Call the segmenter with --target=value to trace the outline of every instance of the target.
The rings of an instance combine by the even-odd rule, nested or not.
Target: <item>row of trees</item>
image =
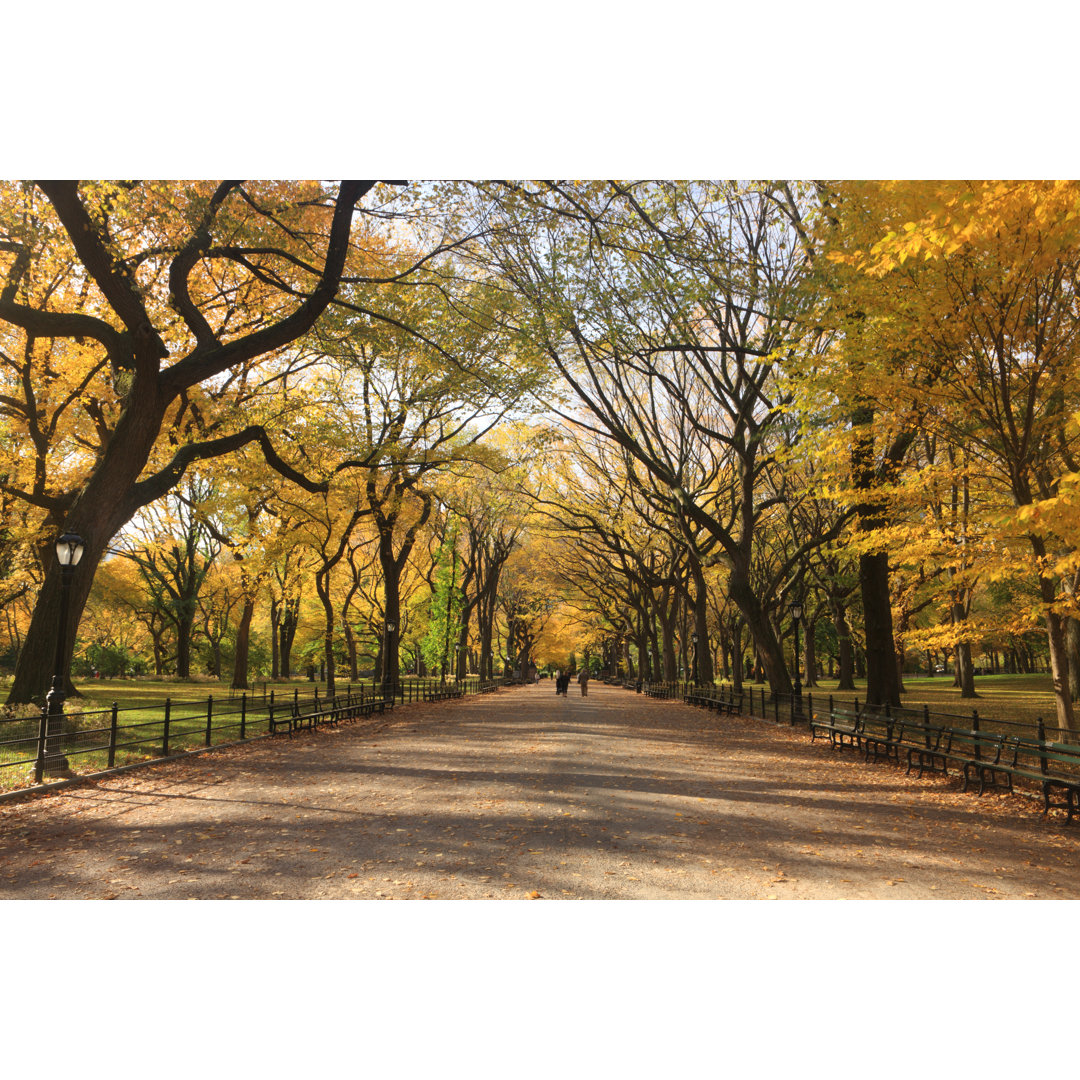
[[[973,694],[972,646],[985,645],[991,666],[1024,666],[1034,627],[1044,628],[1062,730],[1075,731],[1072,704],[1080,674],[1075,601],[1074,456],[1078,410],[1076,350],[1079,186],[1071,183],[720,183],[550,183],[488,187],[490,229],[475,257],[522,300],[521,341],[559,370],[574,394],[561,413],[574,434],[567,480],[579,497],[561,503],[554,518],[587,538],[593,549],[577,580],[611,580],[606,616],[614,629],[636,639],[639,662],[670,671],[677,595],[699,641],[720,638],[738,679],[743,633],[774,691],[792,689],[780,638],[786,604],[798,596],[815,624],[827,613],[837,641],[843,683],[854,662],[850,615],[859,614],[870,702],[899,704],[905,647],[953,650],[964,693]],[[697,677],[712,680],[711,649],[697,649]]]
[[[212,485],[189,478],[181,488],[135,519],[115,542],[96,576],[80,626],[74,666],[80,675],[140,673],[187,678],[201,674],[230,679],[234,689],[248,688],[251,679],[284,677],[295,671],[316,670],[333,685],[336,678],[382,677],[386,667],[387,619],[378,527],[370,518],[343,515],[332,528],[321,496],[304,500],[265,490],[256,529],[247,518],[245,491],[231,490],[228,480]],[[394,632],[401,667],[415,674],[461,678],[468,672],[501,673],[508,662],[526,667],[545,625],[518,550],[524,522],[502,477],[474,468],[425,491],[412,507],[396,545],[400,551],[410,529],[416,534],[396,581],[400,620]]]
[[[90,571],[111,551],[140,573],[145,598],[165,561],[142,515],[182,484],[191,522],[234,579],[237,667],[261,597],[269,599],[270,636],[280,654],[298,617],[296,580],[317,600],[326,665],[353,654],[350,638],[385,641],[379,668],[396,679],[402,635],[420,602],[427,621],[419,653],[430,667],[451,649],[490,668],[497,617],[514,656],[535,656],[545,626],[576,630],[578,646],[652,678],[692,666],[698,680],[761,674],[778,693],[792,690],[788,606],[797,597],[807,612],[805,669],[812,680],[824,652],[844,685],[864,668],[869,701],[899,703],[905,656],[951,654],[964,693],[974,693],[974,662],[1017,670],[1038,662],[1037,632],[1052,668],[1061,729],[1075,731],[1071,699],[1080,687],[1080,625],[1076,621],[1076,363],[1079,187],[1067,183],[552,182],[447,184],[8,184],[0,192],[3,586],[13,605],[33,601],[10,697],[23,701],[45,689],[59,592],[48,541],[65,528],[87,536]],[[526,565],[512,588],[495,567],[509,565],[516,545]],[[77,623],[94,575],[83,574],[73,606]],[[220,633],[221,611],[200,623],[204,641]]]

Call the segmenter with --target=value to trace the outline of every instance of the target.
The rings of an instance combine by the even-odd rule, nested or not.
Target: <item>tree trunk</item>
[[[1068,682],[1070,699],[1074,702],[1080,700],[1080,620],[1073,616],[1066,616],[1064,622],[1068,668]]]
[[[358,653],[356,636],[347,618],[343,618],[342,625],[349,665],[350,682],[358,682]]]
[[[819,684],[816,677],[817,662],[816,655],[815,628],[817,624],[808,621],[805,626],[804,656],[805,668],[805,677],[803,685],[805,689],[817,688]]]
[[[742,695],[744,688],[743,684],[744,668],[744,654],[741,619],[733,619],[731,623],[730,637],[732,654],[732,674],[733,692]]]
[[[677,682],[678,677],[678,660],[675,649],[675,618],[670,612],[661,609],[660,614],[662,641],[664,682],[669,683]]]
[[[299,599],[290,598],[284,602],[279,623],[279,636],[280,640],[279,649],[281,670],[280,674],[282,678],[288,679],[291,675],[292,670],[291,659],[291,651],[298,623],[298,615]]]
[[[773,694],[790,695],[793,691],[793,685],[785,662],[781,645],[759,599],[751,587],[747,570],[736,565],[729,577],[728,589],[729,595],[741,614],[758,654],[758,658]]]
[[[323,640],[326,687],[327,695],[332,697],[336,691],[336,668],[334,652],[334,640],[336,625],[336,615],[331,600],[329,567],[315,574],[315,583],[316,591],[322,605],[324,618]]]
[[[231,685],[233,689],[249,689],[248,670],[249,663],[250,629],[255,607],[255,598],[245,595],[243,607],[237,630],[233,675]]]
[[[846,616],[846,608],[841,599],[834,598],[833,603],[834,623],[838,640],[838,661],[839,669],[837,690],[850,691],[855,690],[854,677],[854,652],[850,629]]]
[[[957,644],[955,648],[955,655],[959,686],[961,691],[961,698],[970,699],[978,696],[975,690],[973,668],[970,643],[965,641]]]
[[[862,553],[859,559],[859,575],[864,617],[867,690],[867,704],[900,706],[900,696],[892,622],[888,554],[885,550],[874,553]],[[874,408],[866,403],[854,410],[852,417],[854,436],[851,456],[854,485],[870,499],[880,482],[888,483],[903,459],[914,437],[914,432],[904,432],[897,436],[885,452],[881,469],[876,470],[873,430]],[[871,533],[887,524],[887,507],[879,501],[868,501],[859,507],[859,532]]]
[[[1045,607],[1052,679],[1059,731],[1071,741],[1080,733],[1077,729],[1068,683],[1068,658],[1062,616],[1055,611],[1053,606],[1056,600],[1056,581],[1041,572],[1038,576],[1040,592]],[[1046,560],[1046,548],[1042,537],[1033,535],[1029,538],[1040,565]]]
[[[883,551],[876,554],[861,554],[859,560],[866,638],[867,704],[899,706],[900,700],[889,586],[888,553]]]
[[[176,621],[177,639],[177,649],[176,672],[177,677],[183,679],[190,679],[191,649],[193,626],[193,618],[189,615],[185,614]]]
[[[271,624],[271,647],[272,655],[271,678],[278,679],[280,674],[280,607],[277,600],[272,597],[270,618]]]
[[[712,653],[709,643],[708,612],[708,590],[699,561],[695,558],[690,560],[690,568],[694,583],[694,631],[697,637],[695,683],[701,686],[712,686],[715,681]]]
[[[471,619],[472,605],[470,604],[463,608],[461,615],[461,621],[456,646],[456,679],[460,681],[467,677],[467,649],[469,633],[469,626]]]

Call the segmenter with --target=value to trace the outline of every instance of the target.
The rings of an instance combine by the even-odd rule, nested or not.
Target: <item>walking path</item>
[[[400,707],[384,719],[259,742],[121,775],[0,808],[0,899],[204,898],[217,899],[423,898],[752,899],[1080,898],[1080,831],[1018,796],[961,794],[952,779],[907,779],[901,770],[811,743],[805,731],[716,714],[595,684],[587,696],[555,697],[550,682],[457,701]]]

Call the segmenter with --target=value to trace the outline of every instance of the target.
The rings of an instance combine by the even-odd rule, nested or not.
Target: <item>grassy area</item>
[[[161,707],[169,697],[174,701],[205,701],[209,695],[216,701],[238,700],[245,691],[233,691],[225,681],[220,683],[203,681],[118,680],[89,680],[76,682],[75,686],[86,708],[110,707],[114,700],[122,708],[145,705]],[[250,690],[246,691],[249,702],[262,699],[272,691],[279,698],[291,695],[296,688],[306,696],[316,687],[325,694],[326,684],[302,679],[272,681],[268,680],[255,682]],[[348,680],[338,680],[337,689],[342,692],[348,684]]]
[[[1055,722],[1056,712],[1050,675],[1012,675],[978,676],[975,680],[977,698],[962,699],[959,688],[953,687],[951,677],[905,677],[902,703],[905,708],[921,709],[926,704],[932,712],[942,712],[970,716],[973,709],[978,711],[980,718],[1032,722],[1041,717],[1049,723]],[[831,693],[836,701],[865,700],[866,680],[856,680],[856,690],[852,692],[837,692],[833,680],[823,680],[821,686],[809,690],[817,697],[820,693],[825,699]]]
[[[956,717],[955,721],[946,721],[950,726],[966,727],[972,719],[973,710],[977,710],[980,723],[986,722],[986,730],[994,730],[995,722],[1000,722],[999,730],[1011,729],[1012,724],[1022,725],[1034,735],[1037,720],[1041,718],[1046,726],[1048,738],[1055,738],[1057,719],[1055,700],[1049,674],[977,676],[975,680],[977,697],[964,699],[949,677],[905,677],[901,700],[903,709],[922,710],[924,706],[937,716]],[[852,705],[856,698],[861,705],[866,699],[866,681],[857,679],[855,691],[838,691],[835,680],[823,679],[817,687],[803,688],[804,702],[808,694],[812,697],[815,714],[826,711],[830,694],[835,704]],[[765,688],[768,711],[773,709],[766,685],[744,683],[744,692],[752,689],[754,696],[754,712],[759,711],[760,692]]]
[[[239,739],[242,694],[218,683],[129,680],[90,680],[76,683],[77,694],[65,702],[65,730],[62,747],[75,772],[88,773],[109,768],[108,753],[113,702],[117,707],[117,744],[113,764],[118,766],[162,756],[163,751],[173,754],[206,746],[207,708],[212,697],[210,746]],[[22,787],[32,783],[41,713],[24,706],[0,724],[0,790]],[[296,680],[264,685],[248,692],[244,719],[245,735],[251,737],[266,733],[270,690],[279,703],[290,700],[296,688],[309,701],[316,686],[325,694],[325,684]],[[171,703],[167,738],[164,717],[166,700]]]
[[[209,746],[239,740],[243,692],[231,690],[227,685],[202,681],[185,682],[141,680],[90,680],[76,683],[77,696],[69,697],[65,705],[65,726],[62,749],[76,773],[88,773],[107,769],[113,703],[117,705],[117,738],[114,765],[118,766],[207,746],[207,714],[209,706],[211,715]],[[9,718],[0,717],[0,791],[23,787],[32,783],[41,711],[22,706]],[[245,738],[267,733],[271,692],[278,705],[290,702],[298,690],[301,702],[310,702],[315,692],[325,697],[327,684],[301,679],[261,683],[247,692],[243,718]],[[437,681],[405,679],[414,689]],[[354,691],[362,687],[370,697],[372,683],[352,683]],[[167,736],[164,718],[166,700],[171,704]],[[339,680],[336,689],[341,694],[350,686],[347,680]]]

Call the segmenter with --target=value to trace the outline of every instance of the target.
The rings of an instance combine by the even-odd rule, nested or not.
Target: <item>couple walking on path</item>
[[[556,671],[556,694],[566,697],[571,677],[569,673],[563,675],[560,671]],[[587,696],[587,689],[590,676],[588,672],[584,669],[579,673],[578,680],[582,697]]]

